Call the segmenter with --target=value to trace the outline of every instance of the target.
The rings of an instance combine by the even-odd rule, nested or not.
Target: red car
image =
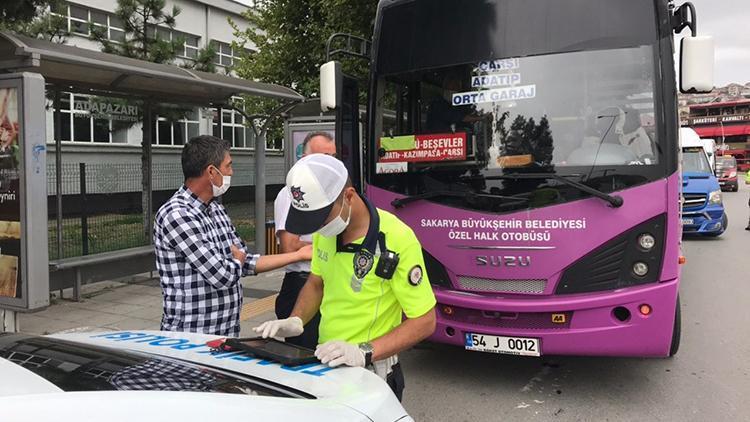
[[[716,168],[715,173],[719,181],[720,186],[722,190],[730,190],[734,192],[738,192],[737,162],[734,156],[716,156]]]

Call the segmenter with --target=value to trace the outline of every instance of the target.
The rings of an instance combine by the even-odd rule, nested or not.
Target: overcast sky
[[[723,86],[733,82],[744,84],[750,82],[750,0],[692,0],[697,10],[699,35],[713,35],[716,47],[715,80],[716,86]],[[234,0],[247,5],[251,0]],[[685,29],[680,36],[689,35],[689,29]],[[682,0],[677,0],[676,5],[682,4]],[[674,47],[679,48],[679,41]]]

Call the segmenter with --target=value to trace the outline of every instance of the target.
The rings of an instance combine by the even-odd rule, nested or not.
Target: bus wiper
[[[619,208],[625,203],[622,197],[618,195],[611,195],[593,188],[584,184],[553,173],[517,173],[495,176],[486,176],[484,180],[512,179],[543,179],[554,180],[572,187],[608,202],[612,208]]]
[[[525,198],[510,196],[506,196],[491,194],[476,193],[468,191],[436,190],[434,191],[426,192],[418,195],[410,196],[393,200],[390,204],[395,208],[401,208],[408,204],[416,201],[438,197],[444,197],[473,198],[488,198],[508,200],[523,202],[529,202],[529,199]]]

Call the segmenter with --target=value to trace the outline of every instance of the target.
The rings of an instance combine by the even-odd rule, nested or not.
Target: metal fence
[[[147,245],[150,243],[150,233],[145,232],[143,219],[141,168],[140,164],[68,163],[62,165],[62,241],[58,249],[57,228],[56,172],[55,164],[51,163],[47,169],[48,190],[49,254],[51,260],[99,253]],[[255,233],[254,206],[248,185],[236,187],[233,182],[233,188],[224,199],[226,208],[241,237],[251,244]],[[155,213],[183,183],[180,164],[166,163],[152,163],[153,209]],[[252,165],[236,165],[233,170],[240,180],[252,173]],[[267,216],[273,216],[273,199],[271,196],[267,205]]]

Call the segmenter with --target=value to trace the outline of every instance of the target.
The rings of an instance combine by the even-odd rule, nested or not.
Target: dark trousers
[[[275,303],[275,311],[277,318],[282,319],[289,317],[295,305],[300,292],[307,280],[309,273],[305,272],[287,272],[284,277],[280,291]],[[318,343],[318,332],[320,320],[320,315],[319,313],[305,325],[303,334],[299,336],[286,338],[286,342],[311,349],[315,349]]]
[[[392,367],[393,371],[388,375],[386,381],[389,386],[392,390],[400,402],[402,401],[404,388],[405,388],[405,382],[403,373],[400,362]]]

